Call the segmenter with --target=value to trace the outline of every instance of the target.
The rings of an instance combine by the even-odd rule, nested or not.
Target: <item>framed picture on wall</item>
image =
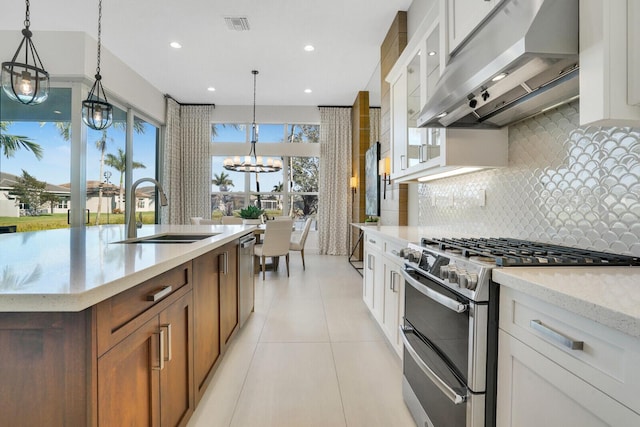
[[[380,206],[379,198],[380,190],[380,181],[378,177],[379,142],[374,142],[366,152],[365,157],[365,191],[366,195],[365,208],[365,214],[368,216],[379,216]]]

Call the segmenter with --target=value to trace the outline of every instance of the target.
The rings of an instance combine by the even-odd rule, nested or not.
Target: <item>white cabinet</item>
[[[640,401],[637,397],[640,391],[640,376],[635,368],[640,362],[640,344],[636,339],[506,287],[502,287],[500,298],[498,361],[497,426],[565,426],[569,425],[592,426],[623,426],[640,425]]]
[[[636,28],[640,13],[637,0],[619,0],[615,1],[599,0],[580,0],[580,121],[580,125],[617,126],[640,126],[640,86],[638,41],[640,37]]]
[[[399,329],[404,313],[404,289],[405,285],[404,280],[400,272],[402,265],[398,260],[397,256],[392,257],[385,254],[383,257],[384,281],[384,309],[382,325],[383,330],[389,341],[399,356],[402,357],[403,346],[400,335]]]
[[[406,246],[406,242],[399,242],[390,240],[377,233],[365,231],[364,240],[365,272],[363,276],[363,298],[365,303],[399,357],[402,357],[403,346],[399,332],[399,328],[404,315],[404,294],[405,282],[399,271],[403,266],[403,261],[399,256],[399,251]]]
[[[499,0],[447,0],[448,31],[449,47],[449,53],[454,51],[488,16],[491,12],[500,2]]]
[[[382,242],[377,236],[373,236],[366,232],[364,236],[365,242],[364,250],[365,258],[365,269],[363,291],[363,297],[365,302],[373,314],[376,320],[381,324],[384,313],[384,282],[382,252]]]
[[[392,180],[400,182],[413,181],[426,176],[432,176],[442,173],[469,172],[468,168],[505,167],[508,163],[508,137],[507,130],[482,130],[421,128],[417,126],[417,120],[423,107],[432,95],[448,60],[447,39],[444,21],[444,0],[434,5],[387,77],[391,87],[391,126]]]

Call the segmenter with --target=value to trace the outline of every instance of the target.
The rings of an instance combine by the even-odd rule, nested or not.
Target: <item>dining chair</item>
[[[208,219],[200,219],[199,221],[199,225],[215,225],[220,224],[220,220]]]
[[[261,258],[263,280],[265,280],[266,257],[279,258],[281,255],[286,257],[287,276],[289,277],[289,249],[292,232],[293,222],[290,218],[289,220],[269,221],[265,224],[265,230],[261,245],[257,244],[254,249],[255,255]],[[274,266],[276,264],[274,259]]]
[[[242,218],[231,216],[223,216],[221,219],[221,223],[224,225],[234,225],[241,224],[243,223]]]
[[[302,232],[298,234],[292,235],[289,248],[292,251],[300,251],[302,259],[303,266],[303,270],[306,270],[305,266],[304,253],[304,248],[305,244],[310,228],[312,222],[312,218],[308,217],[306,221],[303,228]]]

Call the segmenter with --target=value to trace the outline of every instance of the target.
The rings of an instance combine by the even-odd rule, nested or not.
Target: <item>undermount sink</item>
[[[177,234],[167,233],[163,234],[143,237],[115,242],[113,243],[134,244],[187,244],[196,242],[220,234],[220,233],[190,234]]]

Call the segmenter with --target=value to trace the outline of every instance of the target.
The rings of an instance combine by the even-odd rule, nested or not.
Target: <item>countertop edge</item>
[[[518,276],[517,269],[494,269],[492,273],[492,280],[499,284],[521,292],[565,310],[621,332],[628,335],[640,338],[640,319],[620,311],[589,301],[567,292],[558,291],[535,281],[528,280]]]
[[[195,258],[252,232],[257,227],[253,226],[246,226],[242,230],[223,236],[218,235],[213,242],[207,242],[201,241],[189,244],[185,251],[180,254],[141,270],[128,274],[121,278],[108,282],[84,292],[79,292],[75,294],[3,294],[0,300],[0,313],[21,312],[80,312],[98,303]]]

